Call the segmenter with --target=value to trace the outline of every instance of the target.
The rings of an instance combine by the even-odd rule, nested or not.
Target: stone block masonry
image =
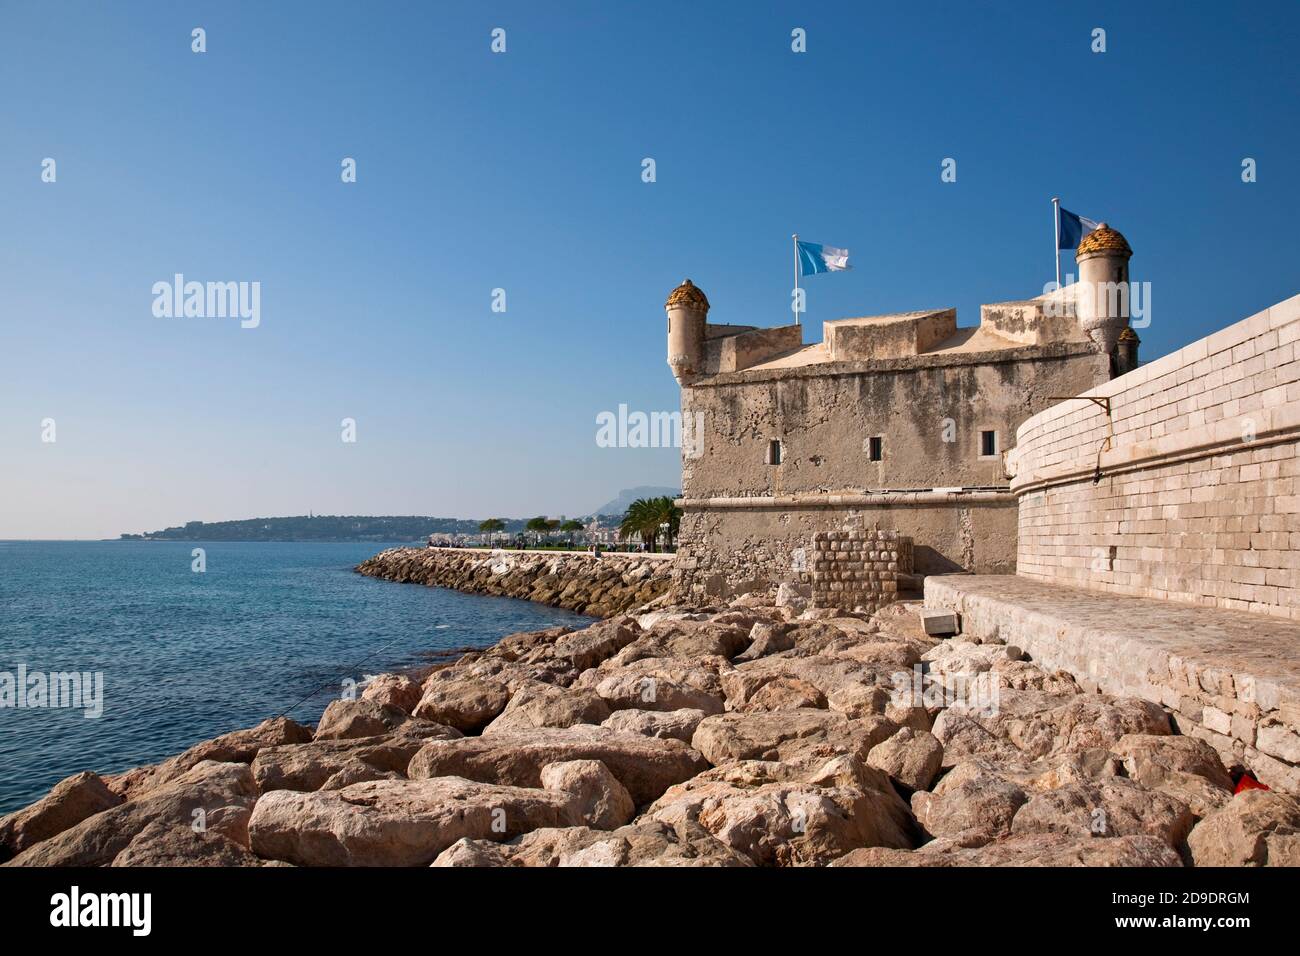
[[[913,549],[911,538],[889,530],[840,530],[819,533],[813,536],[812,573],[811,577],[813,607],[859,609],[872,612],[898,599],[901,578],[912,574]]]
[[[598,558],[584,552],[514,551],[431,547],[388,549],[357,566],[358,573],[387,580],[444,587],[471,593],[520,598],[597,617],[609,617],[643,605],[665,594],[671,586],[672,555],[607,553]]]
[[[1204,606],[1249,611],[1300,622],[1300,342],[1300,296],[1295,296],[1125,375],[1029,418],[1018,430],[1016,446],[1007,459],[1019,505],[1018,575],[1118,594],[1167,599]]]
[[[814,535],[843,529],[846,523],[895,531],[915,541],[914,574],[946,573],[976,567],[988,573],[1013,573],[1016,536],[1016,501],[1009,491],[977,490],[943,490],[920,492],[887,492],[863,494],[784,495],[766,498],[715,498],[686,501],[674,571],[677,594],[684,600],[702,604],[717,603],[730,595],[768,589],[773,583],[811,584],[810,557]]]

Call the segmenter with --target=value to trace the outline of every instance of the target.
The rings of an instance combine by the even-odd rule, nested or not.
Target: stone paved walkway
[[[1086,687],[1117,695],[1139,696],[1168,707],[1181,732],[1202,737],[1266,782],[1297,792],[1300,787],[1300,624],[1245,612],[1200,607],[1150,599],[1107,594],[1000,575],[944,575],[925,578],[925,606],[957,610],[964,635],[1016,644],[1042,666],[1070,671]]]

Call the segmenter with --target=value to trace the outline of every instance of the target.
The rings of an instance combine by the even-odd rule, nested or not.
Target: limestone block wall
[[[1007,464],[1019,505],[1017,573],[1029,578],[1104,591],[1252,611],[1300,621],[1300,360],[1300,296],[1295,296],[1161,359],[1083,393],[1101,402],[1074,398],[1033,416],[1021,426]]]
[[[912,574],[913,554],[911,539],[894,531],[874,530],[840,530],[819,533],[813,536],[812,573],[812,602],[815,607],[850,609],[860,608],[873,612],[897,599],[901,576]]]

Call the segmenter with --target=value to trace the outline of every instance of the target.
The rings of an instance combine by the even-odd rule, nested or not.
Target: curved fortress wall
[[[1017,573],[1028,578],[1103,591],[1254,611],[1300,621],[1300,361],[1300,296],[1296,296],[1160,359],[1086,392],[1099,401],[1072,399],[1033,416],[1020,427],[1008,464],[1019,506]]]

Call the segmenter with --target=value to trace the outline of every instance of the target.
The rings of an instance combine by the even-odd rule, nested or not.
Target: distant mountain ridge
[[[680,495],[680,489],[672,487],[650,486],[639,486],[620,491],[616,498],[592,512],[599,515],[623,515],[634,501],[640,498],[651,498],[665,496],[676,498]]]

